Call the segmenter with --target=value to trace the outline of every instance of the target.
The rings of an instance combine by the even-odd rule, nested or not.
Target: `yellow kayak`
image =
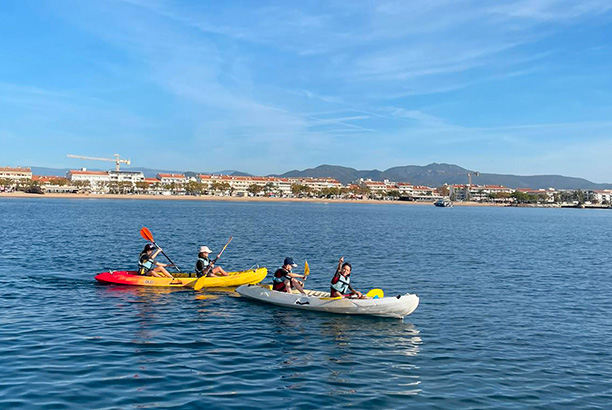
[[[230,272],[228,276],[208,277],[197,278],[194,273],[173,273],[174,279],[170,278],[140,275],[135,271],[111,271],[101,273],[95,276],[95,279],[102,283],[108,284],[140,286],[159,287],[193,287],[198,290],[204,287],[233,287],[245,284],[256,284],[262,281],[267,274],[267,268],[258,268],[244,271]]]
[[[224,287],[234,287],[246,284],[258,284],[267,276],[267,268],[263,267],[260,268],[237,272],[229,272],[228,276],[201,277],[195,282],[193,286],[195,290],[199,290],[203,288]]]

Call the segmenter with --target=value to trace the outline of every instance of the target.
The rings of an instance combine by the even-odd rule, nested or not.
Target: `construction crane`
[[[470,200],[469,199],[470,195],[470,191],[472,182],[472,175],[474,176],[478,176],[481,174],[477,171],[471,171],[467,173],[468,179],[468,183],[466,199]]]
[[[92,157],[76,155],[69,154],[66,156],[72,158],[76,158],[90,160],[106,161],[115,162],[115,169],[117,172],[120,171],[120,164],[123,163],[127,165],[130,165],[130,159],[121,159],[119,154],[113,154],[115,157],[115,159],[110,158],[106,158]]]
[[[477,176],[478,176],[481,174],[477,171],[467,172],[468,180],[468,187],[470,187],[472,182],[472,175]]]

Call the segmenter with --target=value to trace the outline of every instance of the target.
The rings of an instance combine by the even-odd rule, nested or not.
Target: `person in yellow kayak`
[[[354,289],[350,284],[350,276],[352,269],[350,262],[344,262],[344,257],[341,257],[338,263],[337,269],[331,281],[330,292],[330,297],[354,297],[363,298],[362,293]]]
[[[282,266],[276,271],[273,278],[273,285],[272,289],[278,291],[283,292],[292,293],[292,287],[304,294],[306,294],[303,289],[303,283],[297,280],[297,278],[306,278],[306,275],[301,275],[291,272],[292,268],[297,266],[292,257],[286,257]]]
[[[228,273],[224,269],[219,266],[215,266],[216,259],[211,261],[209,258],[211,251],[207,246],[200,246],[197,260],[195,269],[198,277],[205,276],[228,276]]]
[[[152,244],[147,244],[142,251],[139,256],[139,274],[144,275],[148,275],[156,277],[165,277],[175,279],[165,268],[171,265],[162,263],[155,261],[155,259],[159,254],[162,250],[162,249]]]

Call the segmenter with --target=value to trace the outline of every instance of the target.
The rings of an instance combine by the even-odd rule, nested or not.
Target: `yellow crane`
[[[116,157],[114,159],[110,158],[91,157],[85,156],[75,155],[69,154],[66,156],[72,158],[76,158],[90,160],[106,161],[115,162],[115,170],[118,171],[120,170],[120,164],[123,163],[127,165],[130,165],[130,159],[121,159],[119,154],[112,154]]]

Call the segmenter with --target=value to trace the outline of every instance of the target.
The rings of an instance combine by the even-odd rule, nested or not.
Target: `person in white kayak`
[[[207,276],[228,276],[228,273],[224,269],[219,266],[214,266],[216,259],[212,261],[208,258],[211,251],[207,246],[201,246],[199,249],[198,258],[195,269],[198,276],[199,277],[206,275]]]
[[[165,277],[175,279],[165,268],[171,265],[158,262],[154,260],[162,250],[162,249],[152,244],[146,244],[139,256],[139,274],[157,277]]]
[[[297,278],[301,278],[305,279],[307,275],[301,275],[291,272],[292,268],[297,266],[292,257],[286,257],[282,266],[276,271],[273,278],[273,290],[283,292],[292,293],[292,287],[296,289],[303,294],[306,294],[303,289],[303,283],[297,280]]]
[[[330,297],[352,297],[363,298],[362,293],[354,289],[350,284],[350,276],[352,269],[350,262],[344,262],[344,257],[341,257],[338,263],[337,269],[331,281],[330,292]]]

